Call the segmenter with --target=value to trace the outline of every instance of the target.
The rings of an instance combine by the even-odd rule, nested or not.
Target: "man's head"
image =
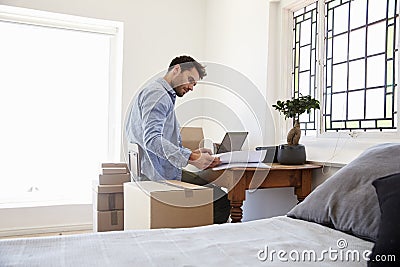
[[[167,80],[174,89],[178,97],[182,97],[187,92],[192,90],[196,83],[206,75],[205,67],[189,56],[180,56],[173,59],[169,65],[168,72],[164,78]]]

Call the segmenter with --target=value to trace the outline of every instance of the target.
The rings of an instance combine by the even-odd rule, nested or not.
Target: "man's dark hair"
[[[175,58],[172,60],[169,66],[168,71],[170,71],[172,70],[174,66],[179,64],[181,68],[181,71],[190,70],[194,67],[195,67],[199,74],[200,79],[207,75],[205,68],[206,67],[202,65],[192,58],[193,57],[183,55]]]

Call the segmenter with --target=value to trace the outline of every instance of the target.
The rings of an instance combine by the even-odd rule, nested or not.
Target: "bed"
[[[393,207],[397,206],[400,184],[400,144],[383,144],[369,149],[318,187],[301,203],[292,209],[287,215],[242,223],[214,225],[191,228],[120,231],[63,236],[0,240],[0,266],[366,266],[368,258],[374,257],[378,252],[398,256],[399,240],[399,230],[387,224],[393,217]],[[389,241],[382,238],[391,238],[392,250],[384,246]],[[392,202],[388,201],[387,193],[395,198]],[[385,212],[389,207],[391,212]]]
[[[77,235],[1,241],[1,251],[0,266],[259,266],[264,262],[278,266],[287,266],[287,262],[280,262],[276,255],[270,256],[272,250],[278,251],[284,249],[289,251],[294,249],[315,250],[319,255],[322,249],[337,248],[337,240],[346,240],[349,249],[356,249],[362,251],[371,249],[373,244],[368,242],[318,224],[282,216],[273,218],[235,224],[214,225],[192,228],[174,229],[134,230],[122,232],[109,232]],[[317,266],[331,266],[333,262],[328,259]],[[365,266],[365,261],[361,261],[352,266]],[[301,262],[301,266],[311,265],[316,263]]]

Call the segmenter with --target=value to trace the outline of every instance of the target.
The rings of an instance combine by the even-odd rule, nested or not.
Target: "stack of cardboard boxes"
[[[124,206],[123,187],[123,183],[130,182],[130,173],[127,164],[123,163],[102,163],[102,170],[98,180],[94,182],[93,189],[93,230],[97,232],[119,230],[124,230]]]

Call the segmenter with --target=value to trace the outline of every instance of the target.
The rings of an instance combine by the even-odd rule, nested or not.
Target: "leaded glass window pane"
[[[384,131],[385,130],[396,129],[397,121],[397,100],[396,96],[397,86],[397,63],[398,52],[395,45],[398,10],[395,0],[332,0],[325,2],[325,41],[326,41],[324,70],[325,78],[325,87],[323,96],[324,106],[324,125],[326,131],[359,130],[369,131],[374,130]]]
[[[316,83],[317,43],[318,30],[317,21],[317,3],[314,3],[293,13],[293,34],[294,38],[293,49],[293,60],[292,81],[293,95],[294,97],[310,95],[315,98],[317,82]],[[314,112],[307,114],[303,114],[300,118],[300,125],[304,135],[311,134],[315,134],[316,130],[316,117]]]
[[[398,12],[397,0],[325,0],[324,38],[325,40],[324,55],[317,54],[318,35],[318,19],[317,2],[309,5],[293,13],[293,66],[292,75],[293,96],[308,95],[315,97],[318,83],[317,70],[317,63],[319,59],[324,58],[324,66],[323,79],[324,85],[322,98],[323,106],[322,112],[324,130],[340,132],[352,130],[377,131],[388,131],[396,129],[397,123],[397,106],[398,52],[396,45],[396,39]],[[310,115],[306,114],[300,117],[301,127],[305,134],[315,132],[316,122],[315,113]]]

